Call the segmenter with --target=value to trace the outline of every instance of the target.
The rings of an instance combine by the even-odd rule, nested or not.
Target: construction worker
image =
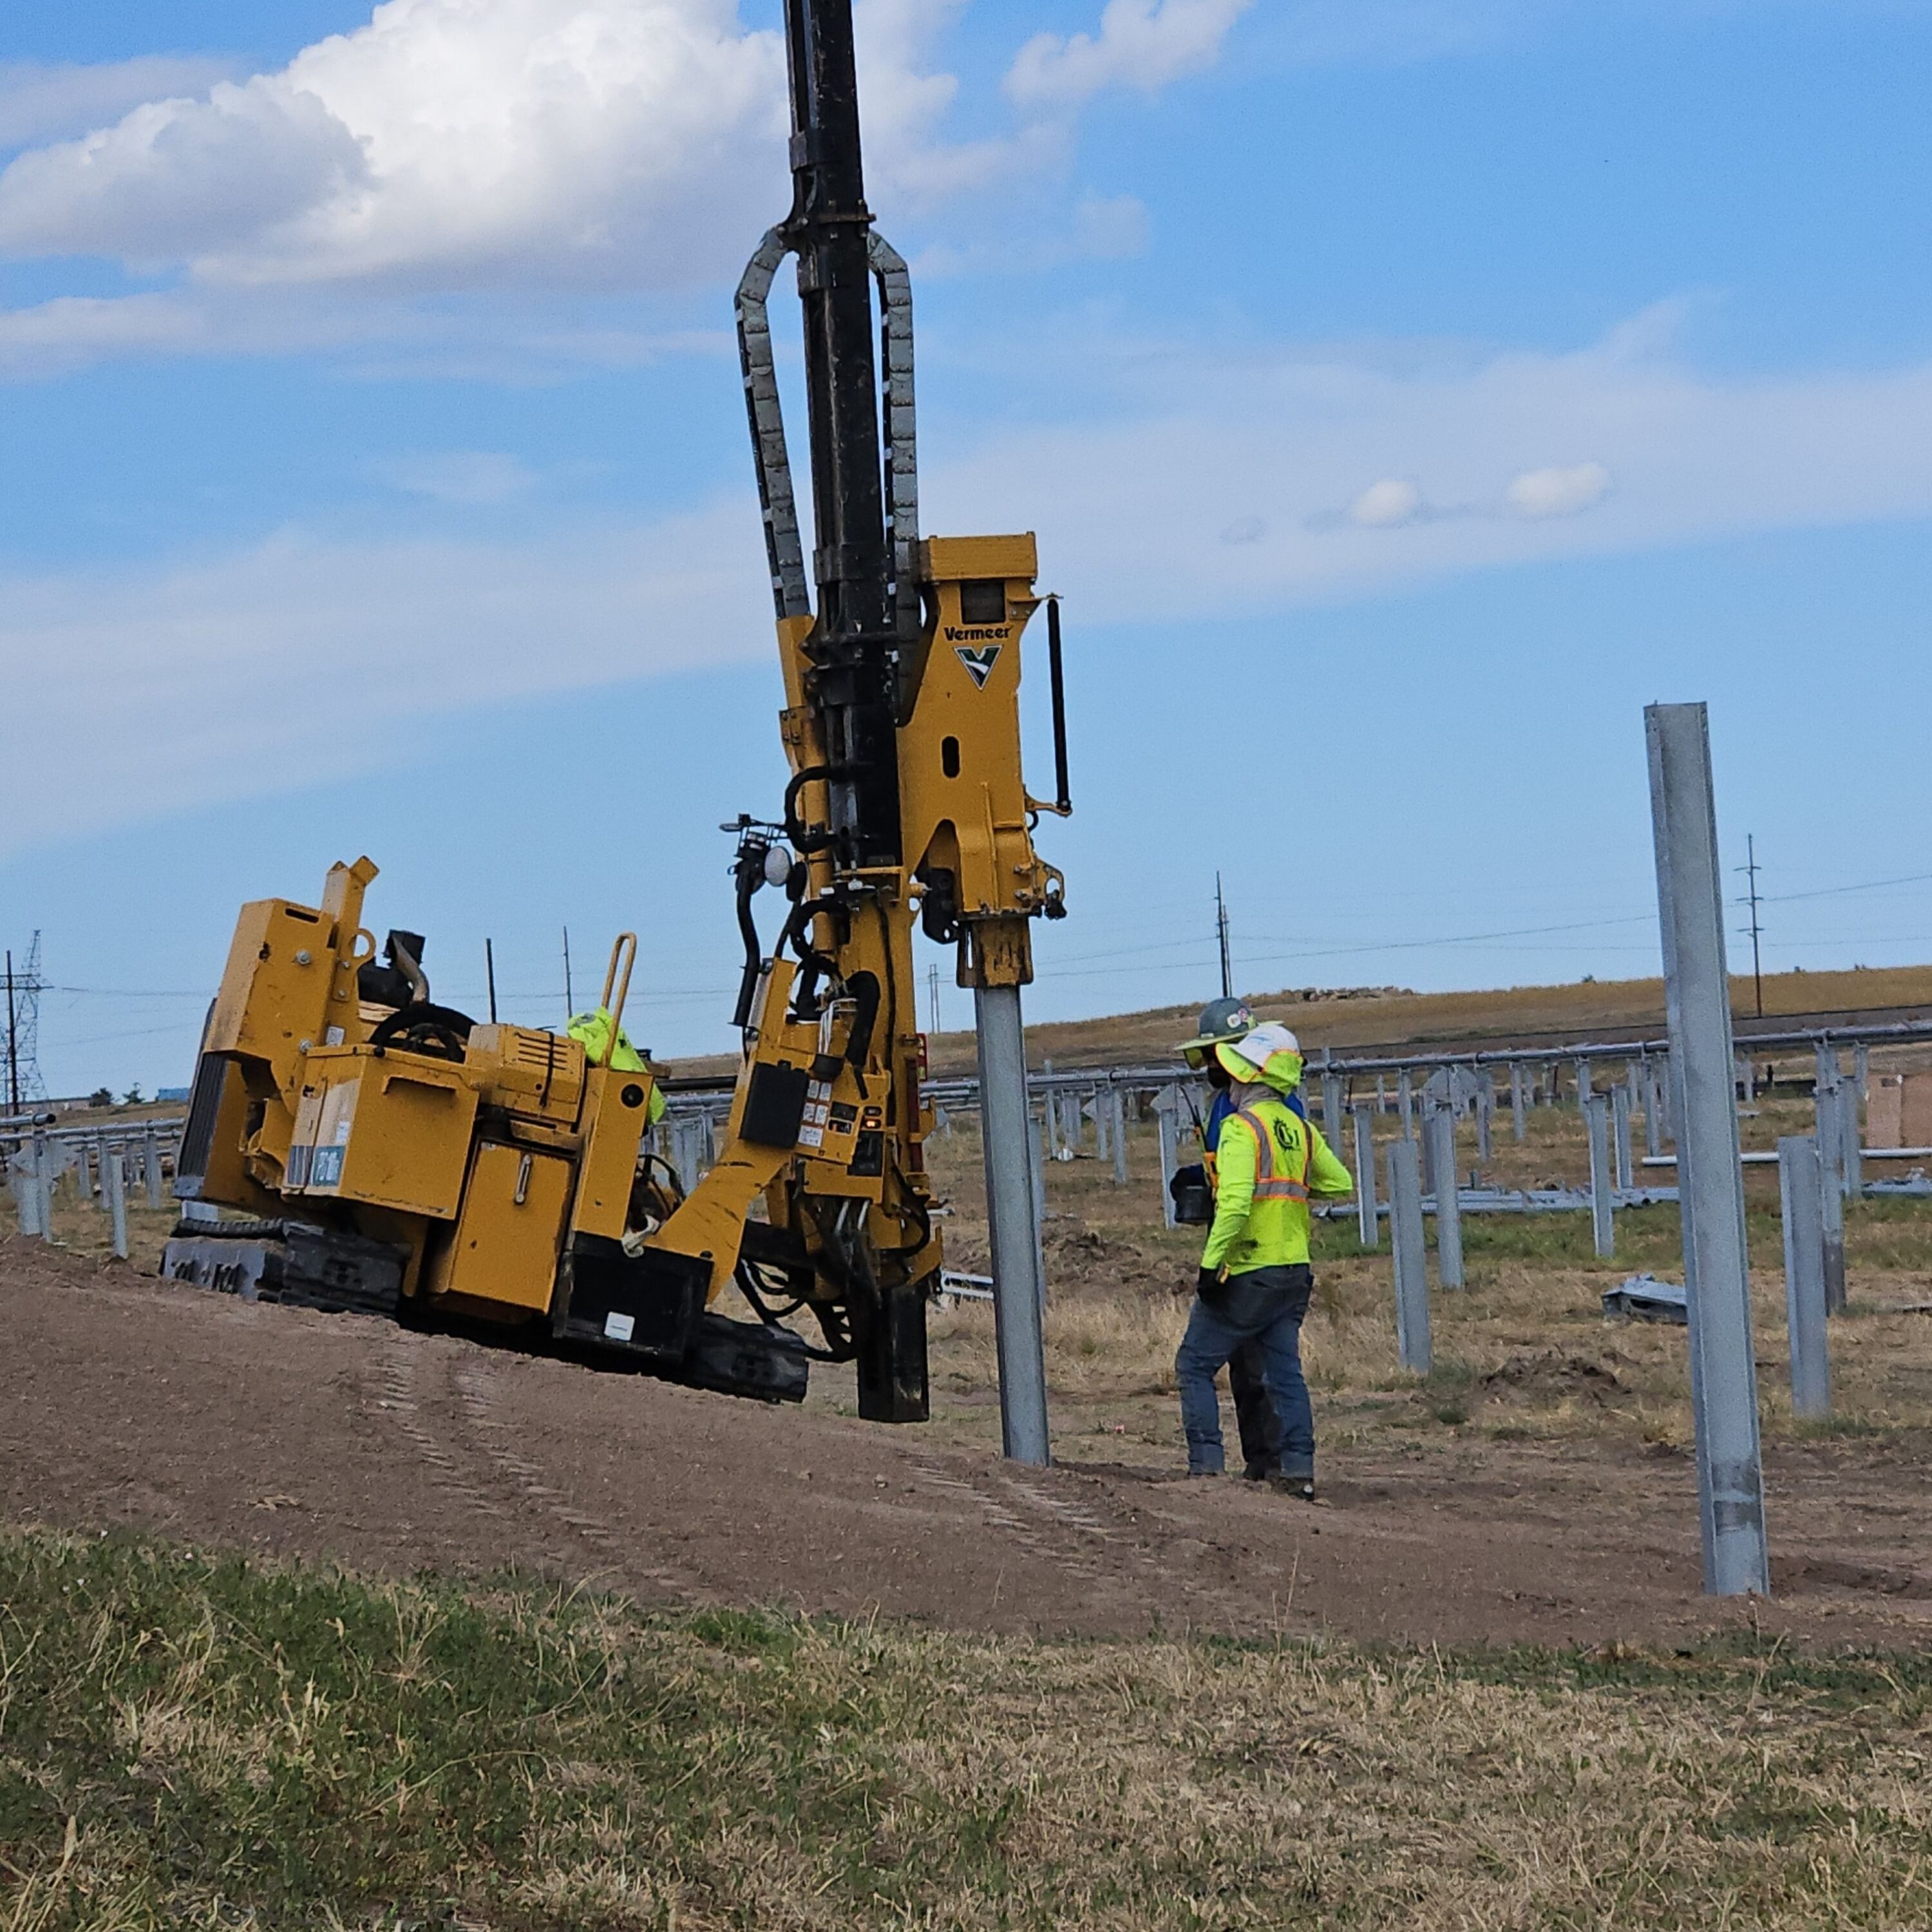
[[[1219,1133],[1232,1109],[1228,1076],[1211,1054],[1215,1046],[1232,1043],[1253,1029],[1255,1021],[1249,1006],[1238,998],[1226,996],[1208,1003],[1200,1012],[1196,1037],[1181,1043],[1179,1050],[1188,1066],[1205,1074],[1213,1094],[1205,1120],[1196,1121],[1202,1152],[1201,1172],[1210,1196],[1216,1180]],[[1246,1480],[1266,1480],[1280,1472],[1281,1424],[1266,1388],[1258,1351],[1252,1342],[1238,1348],[1228,1358],[1227,1369]],[[1299,1095],[1291,1095],[1288,1104],[1301,1112]]]
[[[1314,1282],[1309,1262],[1310,1198],[1341,1198],[1353,1193],[1352,1178],[1312,1124],[1286,1103],[1302,1072],[1298,1044],[1288,1028],[1271,1022],[1207,1051],[1228,1078],[1232,1109],[1218,1136],[1214,1215],[1197,1277],[1196,1300],[1175,1364],[1190,1475],[1220,1475],[1224,1460],[1215,1375],[1244,1343],[1254,1346],[1282,1433],[1277,1484],[1311,1500],[1315,1490],[1312,1414],[1299,1356],[1299,1334]]]

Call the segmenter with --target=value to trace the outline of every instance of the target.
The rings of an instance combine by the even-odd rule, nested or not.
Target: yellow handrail
[[[609,1066],[620,1036],[620,1024],[638,944],[634,933],[620,933],[614,944],[600,1004],[610,1016],[609,1030],[599,1066]],[[621,983],[617,977],[620,956],[624,962]],[[616,993],[614,1004],[612,998],[614,986]]]

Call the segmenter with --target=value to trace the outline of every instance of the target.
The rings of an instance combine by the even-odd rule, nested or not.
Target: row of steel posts
[[[158,1134],[149,1126],[138,1138],[103,1131],[92,1139],[36,1132],[8,1161],[17,1201],[20,1233],[53,1242],[52,1204],[55,1185],[60,1174],[72,1167],[78,1199],[84,1207],[99,1203],[110,1216],[112,1251],[121,1258],[128,1256],[128,1192],[131,1166],[144,1181],[148,1208],[158,1210],[164,1204],[162,1152]]]

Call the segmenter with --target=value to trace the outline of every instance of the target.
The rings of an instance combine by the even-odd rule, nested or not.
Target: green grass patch
[[[1637,1652],[1377,1653],[1313,1642],[1026,1643],[718,1607],[662,1616],[526,1582],[378,1584],[122,1540],[0,1534],[0,1918],[8,1932],[170,1927],[818,1928],[1415,1927],[1922,1927],[1932,1918],[1932,1827],[1924,1772],[1932,1740],[1932,1659],[1797,1657],[1746,1642],[1678,1655]]]

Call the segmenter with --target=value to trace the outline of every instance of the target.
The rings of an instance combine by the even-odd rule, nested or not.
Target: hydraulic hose
[[[748,1024],[764,961],[751,902],[763,878],[764,853],[758,849],[755,859],[749,854],[740,854],[736,868],[736,902],[737,920],[745,950],[745,958],[738,996],[731,1024],[741,1033]]]

